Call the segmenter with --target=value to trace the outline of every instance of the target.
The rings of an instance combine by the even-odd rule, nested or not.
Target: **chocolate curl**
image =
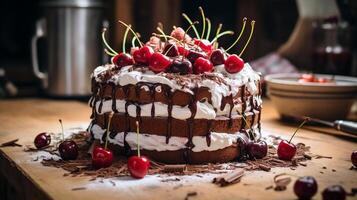
[[[222,187],[225,186],[235,183],[239,182],[241,178],[244,174],[245,170],[243,169],[237,169],[233,171],[223,175],[216,177],[213,179],[213,183],[214,183]]]

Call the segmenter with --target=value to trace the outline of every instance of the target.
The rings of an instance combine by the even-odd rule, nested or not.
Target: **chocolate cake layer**
[[[237,159],[242,154],[242,150],[238,144],[236,144],[231,146],[221,149],[214,151],[210,151],[194,152],[186,149],[174,151],[152,151],[141,149],[141,154],[150,158],[150,160],[170,164],[179,164],[184,163],[191,164],[214,163],[222,163],[232,161]],[[108,144],[109,148],[113,150],[116,154],[121,155],[136,155],[137,151],[131,150],[127,151],[122,147],[118,145],[112,144]],[[96,141],[99,142],[101,141]]]
[[[254,110],[254,114],[251,112],[245,112],[245,120],[240,116],[232,117],[231,126],[229,118],[223,117],[214,120],[202,119],[193,119],[192,124],[193,132],[192,130],[193,136],[205,136],[212,132],[235,133],[243,129],[249,129],[259,124],[259,115],[260,111]],[[115,113],[112,118],[112,124],[110,130],[112,132],[122,132],[126,131],[131,132],[136,132],[136,121],[138,120],[140,123],[140,131],[144,133],[165,136],[169,133],[167,125],[168,117],[140,117],[139,119],[136,117],[128,117],[128,122],[124,113]],[[189,135],[189,129],[190,125],[188,120],[181,120],[173,118],[171,121],[171,136],[186,137]],[[94,119],[93,123],[99,125],[101,128],[106,129],[108,120],[108,113],[101,115],[96,115]]]

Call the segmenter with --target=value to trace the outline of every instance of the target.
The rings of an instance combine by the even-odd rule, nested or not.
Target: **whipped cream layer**
[[[152,135],[143,133],[140,133],[139,136],[140,145],[140,149],[155,151],[174,151],[182,149],[187,149],[186,144],[188,141],[188,137],[170,137],[169,143],[167,145],[165,136]],[[245,133],[237,133],[233,134],[223,133],[211,132],[211,143],[208,147],[206,137],[198,136],[194,136],[192,139],[194,146],[192,149],[193,152],[211,151],[215,151],[221,149],[231,146],[236,143],[238,138]],[[137,134],[134,132],[128,132],[126,137],[126,141],[129,145],[132,150],[137,150]],[[90,127],[90,129],[93,134],[94,139],[99,139],[102,143],[102,137],[106,130],[95,124]],[[124,147],[124,132],[119,132],[112,140],[109,136],[108,142]]]
[[[202,103],[197,101],[197,111],[194,117],[196,119],[214,119],[219,116],[229,117],[230,105],[226,104],[225,108],[222,110],[218,109],[216,112],[212,105],[207,102]],[[178,119],[184,120],[185,119],[189,119],[191,116],[191,112],[188,106],[184,106],[172,105],[172,117]],[[155,117],[168,117],[168,105],[160,102],[155,102],[154,105],[155,113]],[[101,113],[99,109],[100,101],[95,104],[96,113],[103,114],[109,112],[114,111],[112,107],[112,100],[107,100],[102,103]],[[153,104],[149,103],[150,104],[144,104],[139,106],[141,110],[141,116],[151,117],[151,111]],[[126,101],[122,100],[116,100],[116,110],[121,113],[125,113],[125,107]],[[239,115],[242,113],[242,104],[235,104],[232,112],[232,116]],[[128,105],[128,113],[130,117],[136,117],[136,113],[137,105]],[[262,103],[261,96],[253,96],[253,101],[256,106],[260,106]],[[246,101],[246,111],[251,109],[250,101]]]
[[[169,79],[165,73],[154,74],[152,71],[148,70],[144,72],[136,70],[133,70],[133,66],[127,66],[122,68],[117,72],[111,76],[111,78],[107,81],[121,86],[130,85],[135,85],[139,82],[160,83],[168,86],[173,90],[180,90],[194,95],[194,93],[191,88],[200,87],[208,87],[211,94],[212,106],[218,110],[219,110],[223,98],[231,95],[235,96],[238,92],[241,86],[245,85],[250,94],[254,95],[259,93],[259,88],[256,87],[256,81],[260,80],[260,75],[252,69],[248,63],[245,63],[244,68],[240,72],[233,74],[227,73],[223,65],[215,66],[214,71],[210,73],[203,73],[205,74],[214,76],[224,81],[224,83],[215,81],[210,79],[204,78],[196,85],[190,83],[184,86],[180,84],[174,79]],[[101,76],[107,71],[112,69],[114,65],[107,64],[107,65],[97,67],[94,71],[92,75],[97,82],[102,82]]]

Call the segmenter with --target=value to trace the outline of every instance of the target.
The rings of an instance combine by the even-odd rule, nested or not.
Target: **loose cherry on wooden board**
[[[255,141],[249,142],[247,146],[248,150],[248,155],[252,158],[261,159],[265,157],[267,155],[268,149],[267,143],[264,141],[262,140],[258,142]]]
[[[291,141],[297,132],[309,119],[310,118],[305,118],[304,120],[295,131],[289,141],[285,140],[281,140],[281,141],[278,146],[277,152],[279,159],[284,160],[290,160],[295,156],[297,149],[297,148]]]
[[[60,124],[61,124],[62,132],[62,141],[60,144],[58,150],[59,148],[60,157],[64,160],[75,160],[78,156],[78,147],[76,143],[72,140],[64,140],[64,134],[62,120],[59,120]]]
[[[137,120],[136,124],[137,128],[137,155],[135,156],[131,156],[128,160],[128,167],[130,174],[133,178],[140,179],[146,176],[147,173],[150,166],[150,160],[143,156],[140,156],[140,152],[139,135],[139,123]]]
[[[351,155],[351,161],[354,166],[357,167],[357,150],[355,151],[353,151]]]
[[[324,189],[323,193],[322,191],[322,196],[323,200],[345,200],[346,198],[346,192],[342,186],[338,185],[333,185]]]
[[[197,74],[203,73],[206,72],[211,72],[213,69],[213,64],[207,59],[202,57],[198,57],[200,58],[197,58],[194,64],[194,73]]]
[[[305,176],[297,179],[294,185],[294,192],[298,197],[300,199],[310,199],[316,194],[318,187],[316,180],[313,177],[309,176]]]
[[[229,56],[228,57],[224,63],[226,71],[230,73],[236,73],[240,72],[243,68],[244,66],[244,62],[241,58],[234,54],[233,54]]]
[[[148,64],[150,59],[150,58],[154,52],[154,50],[150,47],[148,46],[144,46],[139,49],[134,51],[133,53],[133,57],[135,62],[141,64]]]
[[[119,54],[113,57],[112,59],[112,63],[116,65],[116,66],[120,68],[125,66],[132,65],[134,63],[133,60],[132,56],[130,54],[124,53],[119,53]]]
[[[157,73],[165,71],[167,68],[171,63],[171,59],[168,57],[158,52],[154,52],[156,53],[153,53],[149,60],[149,68],[153,71]]]
[[[35,137],[34,141],[34,145],[35,145],[37,149],[39,149],[43,148],[47,146],[51,143],[51,137],[49,133],[45,132],[39,134]]]
[[[105,168],[111,166],[113,162],[113,157],[114,159],[113,152],[107,148],[109,136],[109,131],[113,114],[114,113],[110,113],[108,116],[108,124],[106,134],[105,148],[100,147],[96,147],[93,151],[92,156],[92,166],[97,169],[101,168]]]

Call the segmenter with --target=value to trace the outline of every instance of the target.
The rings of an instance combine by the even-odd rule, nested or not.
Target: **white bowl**
[[[335,76],[336,83],[299,83],[298,79],[302,74],[275,74],[266,76],[265,80],[267,84],[267,90],[268,94],[279,113],[283,116],[307,116],[329,120],[344,119],[349,114],[352,105],[357,95],[357,78],[342,76]],[[331,75],[323,75],[317,74],[316,77],[322,77],[331,78]]]

